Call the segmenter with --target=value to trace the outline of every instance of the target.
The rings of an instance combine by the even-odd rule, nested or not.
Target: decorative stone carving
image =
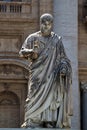
[[[4,87],[5,91],[8,91],[10,86],[10,83],[4,83]]]
[[[13,105],[18,104],[19,104],[19,100],[17,96],[17,95],[12,92],[8,91],[2,91],[4,92],[0,92],[0,105],[7,105],[7,104],[12,105],[15,104]]]
[[[21,67],[15,65],[9,64],[3,64],[5,65],[1,65],[0,68],[0,76],[3,77],[8,77],[6,78],[12,77],[10,78],[14,77],[25,78],[27,79],[29,76],[29,72],[25,69]]]
[[[56,34],[52,32],[53,16],[49,14],[45,14],[41,16],[40,21],[40,31],[37,32],[28,36],[23,45],[21,50],[20,51],[20,56],[27,58],[28,58],[30,67],[30,72],[29,70],[30,75],[28,85],[28,96],[26,102],[25,121],[24,125],[27,127],[42,127],[50,128],[55,127],[60,128],[67,127],[71,127],[70,118],[71,115],[72,117],[72,108],[71,89],[71,75],[72,71],[70,63],[70,61],[67,57],[64,49],[61,37]]]
[[[81,82],[81,89],[83,92],[87,92],[87,82],[83,82],[82,84]]]
[[[13,36],[9,37],[9,36],[4,37],[6,36],[1,36],[0,39],[0,51],[3,52],[7,53],[8,52],[13,52],[17,53],[19,50],[21,46],[21,37],[19,36]]]

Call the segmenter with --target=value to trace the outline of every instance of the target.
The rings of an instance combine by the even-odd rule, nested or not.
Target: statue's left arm
[[[62,114],[60,113],[63,120],[61,121],[63,126],[67,127],[71,127],[70,116],[74,115],[73,114],[72,99],[72,90],[71,85],[72,87],[71,83],[72,85],[72,70],[70,61],[67,56],[65,52],[64,45],[63,47],[62,39],[59,37],[58,41],[56,45],[57,45],[56,47],[57,51],[56,64],[56,70],[55,72],[56,74],[55,78],[57,83],[58,93],[59,94],[60,94],[62,98],[63,108],[61,107],[59,108],[62,109],[62,111],[63,109]],[[57,126],[59,126],[59,122],[57,122]]]
[[[71,76],[72,70],[70,61],[67,56],[62,42],[62,38],[60,37],[59,36],[59,40],[57,44],[57,71],[58,73],[63,75],[67,75]]]

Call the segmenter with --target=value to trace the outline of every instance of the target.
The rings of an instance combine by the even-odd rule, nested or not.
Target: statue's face
[[[40,24],[40,29],[43,36],[49,36],[51,34],[52,26],[52,22],[48,21],[45,21]]]

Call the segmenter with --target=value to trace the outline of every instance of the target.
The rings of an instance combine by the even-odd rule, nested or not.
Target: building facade
[[[52,9],[53,3],[52,5],[52,0],[47,0],[49,1],[43,0],[40,1],[36,0],[0,0],[0,127],[3,128],[14,128],[18,127],[20,128],[23,123],[24,119],[24,115],[25,111],[24,111],[26,96],[27,98],[27,92],[28,84],[27,86],[29,76],[28,69],[28,61],[24,59],[19,57],[19,51],[21,48],[22,43],[23,45],[24,40],[29,34],[34,32],[38,30],[39,28],[39,19],[40,15],[46,12],[52,13]],[[46,6],[49,5],[49,7]]]
[[[29,75],[28,70],[28,66],[29,62],[28,61],[24,59],[19,57],[19,51],[26,37],[30,34],[34,32],[39,30],[39,17],[44,13],[49,13],[53,14],[54,18],[54,26],[53,28],[55,32],[62,36],[63,36],[64,45],[66,49],[67,54],[71,60],[72,64],[73,72],[73,82],[72,87],[73,87],[72,91],[73,95],[73,104],[74,114],[72,120],[72,128],[80,129],[82,126],[82,120],[81,122],[82,116],[82,108],[82,100],[84,87],[83,86],[87,84],[87,51],[86,52],[87,46],[87,42],[86,44],[87,38],[87,24],[87,5],[86,0],[78,0],[80,1],[74,0],[40,0],[0,0],[0,128],[20,128],[24,120],[25,106],[25,101],[27,96],[28,82]]]

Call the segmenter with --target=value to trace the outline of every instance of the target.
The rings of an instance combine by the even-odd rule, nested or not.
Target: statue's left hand
[[[31,56],[31,59],[34,60],[38,58],[38,54],[39,53],[33,52]]]
[[[66,75],[66,70],[67,69],[63,68],[60,70],[60,74],[64,76]]]

